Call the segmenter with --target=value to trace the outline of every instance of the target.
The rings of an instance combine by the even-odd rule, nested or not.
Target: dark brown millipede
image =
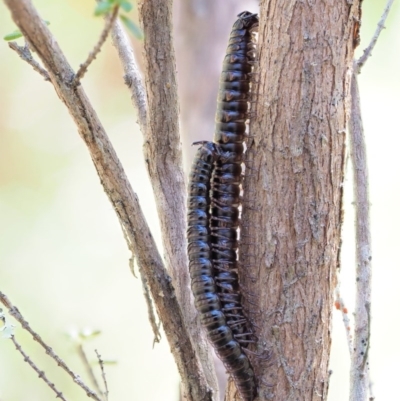
[[[254,374],[249,361],[238,342],[233,336],[232,329],[228,326],[226,311],[222,310],[220,298],[216,291],[218,287],[214,278],[215,276],[211,254],[210,217],[210,183],[214,165],[220,155],[218,145],[210,142],[201,142],[202,146],[197,151],[190,174],[188,206],[188,227],[187,232],[188,244],[189,266],[191,281],[191,286],[195,301],[195,305],[200,315],[201,322],[207,331],[208,337],[220,358],[235,381],[244,400],[248,401],[252,400],[255,391]]]
[[[255,56],[255,45],[253,41],[253,32],[258,25],[258,15],[245,11],[238,15],[238,19],[234,24],[230,36],[226,55],[223,64],[223,71],[221,75],[216,116],[216,127],[214,135],[214,142],[219,146],[220,156],[216,161],[211,181],[211,244],[214,279],[223,312],[234,339],[245,349],[254,338],[249,322],[244,313],[243,309],[238,277],[238,262],[237,258],[238,240],[238,231],[240,220],[239,208],[241,203],[241,187],[244,144],[251,92],[250,74],[253,67]],[[248,367],[235,374],[231,372],[242,398],[246,401],[253,399],[256,391],[255,378],[249,362]]]
[[[245,133],[251,92],[250,75],[255,56],[255,46],[252,32],[258,25],[258,16],[247,11],[240,14],[232,29],[221,75],[216,116],[215,143],[207,142],[198,142],[201,146],[197,151],[190,174],[188,209],[188,248],[191,283],[196,308],[199,312],[201,321],[215,350],[234,380],[240,395],[244,401],[252,401],[256,394],[255,376],[249,358],[243,350],[253,338],[249,323],[243,311],[237,271],[238,267],[237,259],[240,197]]]

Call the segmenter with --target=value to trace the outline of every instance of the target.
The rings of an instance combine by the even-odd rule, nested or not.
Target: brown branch
[[[121,29],[116,26],[113,32],[113,39],[125,72],[125,81],[131,90],[133,103],[138,110],[139,122],[144,138],[144,154],[155,197],[161,228],[167,268],[172,277],[177,297],[183,311],[183,315],[201,363],[208,384],[217,394],[217,386],[211,352],[194,307],[190,290],[186,246],[186,189],[182,163],[181,145],[179,133],[175,55],[172,41],[171,0],[146,0],[139,3],[139,14],[144,34],[144,63],[146,92],[142,87],[142,82],[139,76],[131,48]]]
[[[394,0],[388,0],[383,13],[380,20],[378,24],[375,32],[368,47],[364,50],[363,55],[356,61],[355,66],[355,73],[358,74],[365,63],[370,56],[377,42],[379,36],[384,27],[384,25]]]
[[[21,346],[16,340],[14,336],[13,337],[12,335],[11,340],[14,344],[16,348],[24,358],[24,361],[27,362],[38,375],[38,377],[44,381],[47,385],[49,387],[56,393],[56,398],[60,398],[61,400],[66,401],[66,399],[63,395],[62,392],[58,391],[54,384],[55,383],[50,382],[45,373],[39,369],[36,365],[30,358],[23,350]]]
[[[104,366],[104,362],[101,357],[101,356],[97,350],[95,350],[96,355],[98,359],[100,368],[102,373],[102,378],[105,390],[103,393],[105,401],[108,401],[108,397],[109,393],[107,380],[106,378]]]
[[[147,123],[147,115],[146,94],[141,75],[137,66],[133,50],[130,45],[129,40],[120,22],[116,21],[112,30],[112,40],[113,44],[117,50],[119,58],[125,73],[124,80],[131,93],[132,102],[138,113],[138,121],[141,131],[145,134]]]
[[[72,87],[71,83],[74,73],[52,34],[41,20],[30,0],[4,0],[20,30],[29,41],[47,69],[51,80],[59,97],[66,106],[75,123],[82,138],[87,146],[103,187],[115,210],[128,239],[128,246],[137,259],[139,267],[142,271],[147,281],[160,318],[180,373],[188,400],[212,400],[212,393],[204,382],[194,349],[170,279],[164,267],[163,262],[142,212],[136,195],[133,191],[114,149],[111,144],[97,115],[86,96],[82,86]],[[165,96],[158,104],[158,110],[165,119],[160,127],[160,117],[157,117],[157,124],[153,124],[155,109],[154,98],[151,102],[151,115],[152,131],[167,141],[148,155],[148,162],[153,163],[157,159],[158,176],[162,171],[172,173],[180,163],[179,137],[171,140],[169,133],[178,122],[170,115],[165,115],[163,108],[168,102],[169,87],[161,86],[162,90],[152,86],[152,90]],[[168,183],[177,196],[167,200],[163,195],[161,201],[170,208],[169,213],[176,217],[176,221],[170,218],[170,227],[162,222],[163,232],[169,232],[176,244],[175,250],[179,262],[178,267],[186,268],[184,230],[184,215],[183,190],[184,182],[183,173]],[[162,1],[157,10],[153,10],[146,18],[153,18],[156,25],[160,16],[164,16],[164,2]],[[154,48],[145,48],[151,55],[155,55],[154,50],[159,48],[159,44]],[[159,188],[164,187],[167,183],[163,181],[163,185],[159,184]],[[172,254],[170,248],[166,254]],[[172,89],[175,82],[170,82]],[[175,226],[180,227],[178,233]],[[170,265],[170,257],[166,256]],[[162,68],[162,62],[157,66]]]
[[[20,46],[15,42],[9,42],[9,47],[13,50],[17,52],[17,53],[21,58],[21,59],[25,61],[32,66],[34,70],[40,74],[45,80],[46,81],[50,81],[50,78],[47,71],[41,67],[39,63],[38,62],[34,60],[29,48],[28,44],[26,42],[25,46]]]
[[[354,198],[356,214],[355,218],[356,232],[356,300],[354,326],[354,343],[351,358],[350,401],[363,401],[367,399],[368,389],[368,367],[365,360],[370,346],[370,318],[369,313],[371,302],[371,238],[369,218],[368,172],[366,154],[366,148],[360,108],[360,99],[356,75],[353,73],[351,84],[351,107],[350,130],[350,148],[354,178]]]
[[[73,80],[72,85],[74,87],[78,85],[80,81],[83,77],[91,63],[94,61],[97,55],[100,51],[107,38],[118,15],[119,6],[115,6],[112,13],[106,20],[105,25],[97,43],[94,48],[89,54],[87,58],[84,63],[80,65],[80,67]]]
[[[17,307],[13,305],[6,295],[0,292],[0,302],[7,308],[9,312],[21,325],[25,330],[29,332],[34,340],[43,347],[48,355],[65,371],[66,371],[76,384],[77,384],[85,391],[87,396],[97,401],[102,401],[93,390],[90,389],[82,380],[79,375],[75,374],[55,352],[43,340],[38,333],[35,332],[30,326],[19,311]]]

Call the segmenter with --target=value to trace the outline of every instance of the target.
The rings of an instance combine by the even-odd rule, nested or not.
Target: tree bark
[[[266,0],[261,2],[260,17],[257,83],[254,88],[256,102],[253,114],[246,158],[241,252],[242,269],[240,273],[245,299],[245,305],[251,319],[255,321],[258,339],[257,352],[271,351],[270,360],[254,359],[254,365],[259,382],[259,400],[326,400],[329,381],[328,367],[331,339],[331,319],[336,273],[339,263],[342,210],[342,187],[344,168],[346,128],[350,112],[349,97],[354,44],[355,21],[359,20],[359,1],[351,2],[330,0],[325,2]]]

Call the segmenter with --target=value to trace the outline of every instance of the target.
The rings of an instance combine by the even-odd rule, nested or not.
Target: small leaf
[[[101,334],[101,331],[88,328],[82,329],[79,333],[80,338],[83,340],[91,339]]]
[[[3,38],[5,41],[9,41],[21,38],[23,35],[20,30],[15,30],[15,31],[9,34],[4,36]],[[44,21],[48,27],[49,24],[50,26],[50,22],[48,21]]]
[[[3,38],[5,41],[9,41],[21,38],[23,35],[19,30],[15,30],[15,31],[9,34],[4,36]]]
[[[119,3],[120,7],[126,12],[127,12],[131,11],[133,7],[131,3],[125,0],[120,0]]]
[[[97,16],[103,15],[108,13],[114,6],[114,5],[115,4],[108,2],[103,1],[98,3],[94,12],[94,15]]]
[[[118,364],[118,361],[116,360],[112,360],[108,359],[110,360],[105,359],[104,361],[103,359],[103,364],[106,365],[114,365]]]
[[[120,15],[120,18],[125,25],[137,39],[141,39],[143,38],[143,34],[140,28],[131,20],[127,17],[123,15]]]

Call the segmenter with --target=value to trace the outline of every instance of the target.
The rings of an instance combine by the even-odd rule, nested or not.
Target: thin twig
[[[144,134],[146,132],[147,116],[146,91],[145,90],[140,72],[137,66],[133,50],[130,44],[129,39],[124,30],[120,22],[116,21],[111,32],[112,36],[112,42],[117,50],[124,72],[124,79],[125,83],[130,90],[132,102],[138,113],[138,122],[141,130]]]
[[[80,67],[73,80],[72,85],[73,87],[77,86],[84,75],[86,73],[89,66],[94,60],[101,49],[106,40],[113,25],[118,15],[119,6],[115,6],[112,13],[107,17],[105,25],[98,41],[93,50],[89,53],[88,57],[84,63],[80,65]]]
[[[146,302],[148,313],[148,318],[150,322],[153,332],[154,336],[153,343],[153,348],[155,344],[155,343],[159,343],[161,339],[161,335],[157,324],[154,312],[153,303],[150,294],[148,284],[144,276],[141,273],[141,277],[143,292]]]
[[[351,83],[351,106],[350,129],[350,149],[354,178],[354,191],[356,235],[356,298],[354,328],[354,348],[351,356],[350,401],[363,401],[367,399],[369,378],[366,358],[370,344],[370,322],[371,288],[371,239],[369,217],[368,172],[366,154],[366,148],[360,108],[360,99],[357,80],[357,76],[353,72]]]
[[[63,396],[62,392],[58,391],[55,386],[54,383],[50,382],[46,375],[44,371],[41,371],[25,352],[23,350],[21,346],[17,341],[13,335],[11,339],[14,344],[16,348],[24,358],[24,361],[27,362],[38,375],[38,377],[44,381],[56,394],[56,398],[60,398],[61,400],[66,401],[65,397]]]
[[[369,182],[365,141],[362,122],[357,75],[371,54],[376,44],[394,0],[388,0],[385,8],[369,46],[365,49],[363,54],[358,60],[354,62],[351,83],[351,105],[350,128],[350,147],[354,178],[354,193],[356,212],[356,260],[357,264],[356,273],[356,305],[354,325],[354,347],[351,354],[350,389],[350,401],[365,401],[369,391],[370,399],[374,399],[369,374],[368,357],[370,345],[371,325],[371,318],[370,314],[371,306],[371,235],[370,230],[368,186]]]
[[[154,334],[153,347],[156,342],[159,343],[161,339],[161,336],[158,325],[156,323],[156,319],[155,317],[153,303],[151,298],[148,284],[144,274],[139,270],[142,283],[143,291],[148,311],[148,317]],[[132,273],[135,278],[137,278],[134,267],[135,267],[134,260],[134,256],[132,253],[132,257],[129,260],[129,266]],[[123,228],[124,235],[126,240],[128,240],[125,230]]]
[[[358,74],[365,63],[370,56],[377,42],[379,36],[384,27],[384,25],[394,0],[388,0],[383,13],[380,20],[378,24],[375,32],[368,47],[364,50],[363,54],[356,62],[355,73]]]
[[[105,390],[104,393],[103,391],[105,401],[108,401],[109,390],[104,367],[104,362],[101,357],[101,356],[97,350],[95,350],[99,363],[100,368],[102,373],[102,377]]]
[[[19,311],[17,307],[12,304],[6,295],[0,292],[0,301],[8,310],[11,315],[20,323],[22,327],[30,333],[35,341],[39,343],[45,350],[48,355],[65,371],[66,371],[73,380],[76,383],[85,391],[87,396],[97,401],[102,401],[95,392],[88,387],[82,380],[79,375],[76,375],[65,363],[42,339],[30,326]]]
[[[22,59],[32,66],[34,70],[40,74],[44,79],[46,81],[50,81],[50,78],[48,72],[42,67],[40,65],[37,61],[34,60],[29,48],[27,44],[24,46],[20,46],[15,42],[9,42],[9,47],[16,52],[21,58]]]
[[[78,343],[77,346],[78,354],[81,359],[84,366],[92,383],[98,394],[102,394],[102,391],[95,375],[92,367],[88,359],[82,343]]]

